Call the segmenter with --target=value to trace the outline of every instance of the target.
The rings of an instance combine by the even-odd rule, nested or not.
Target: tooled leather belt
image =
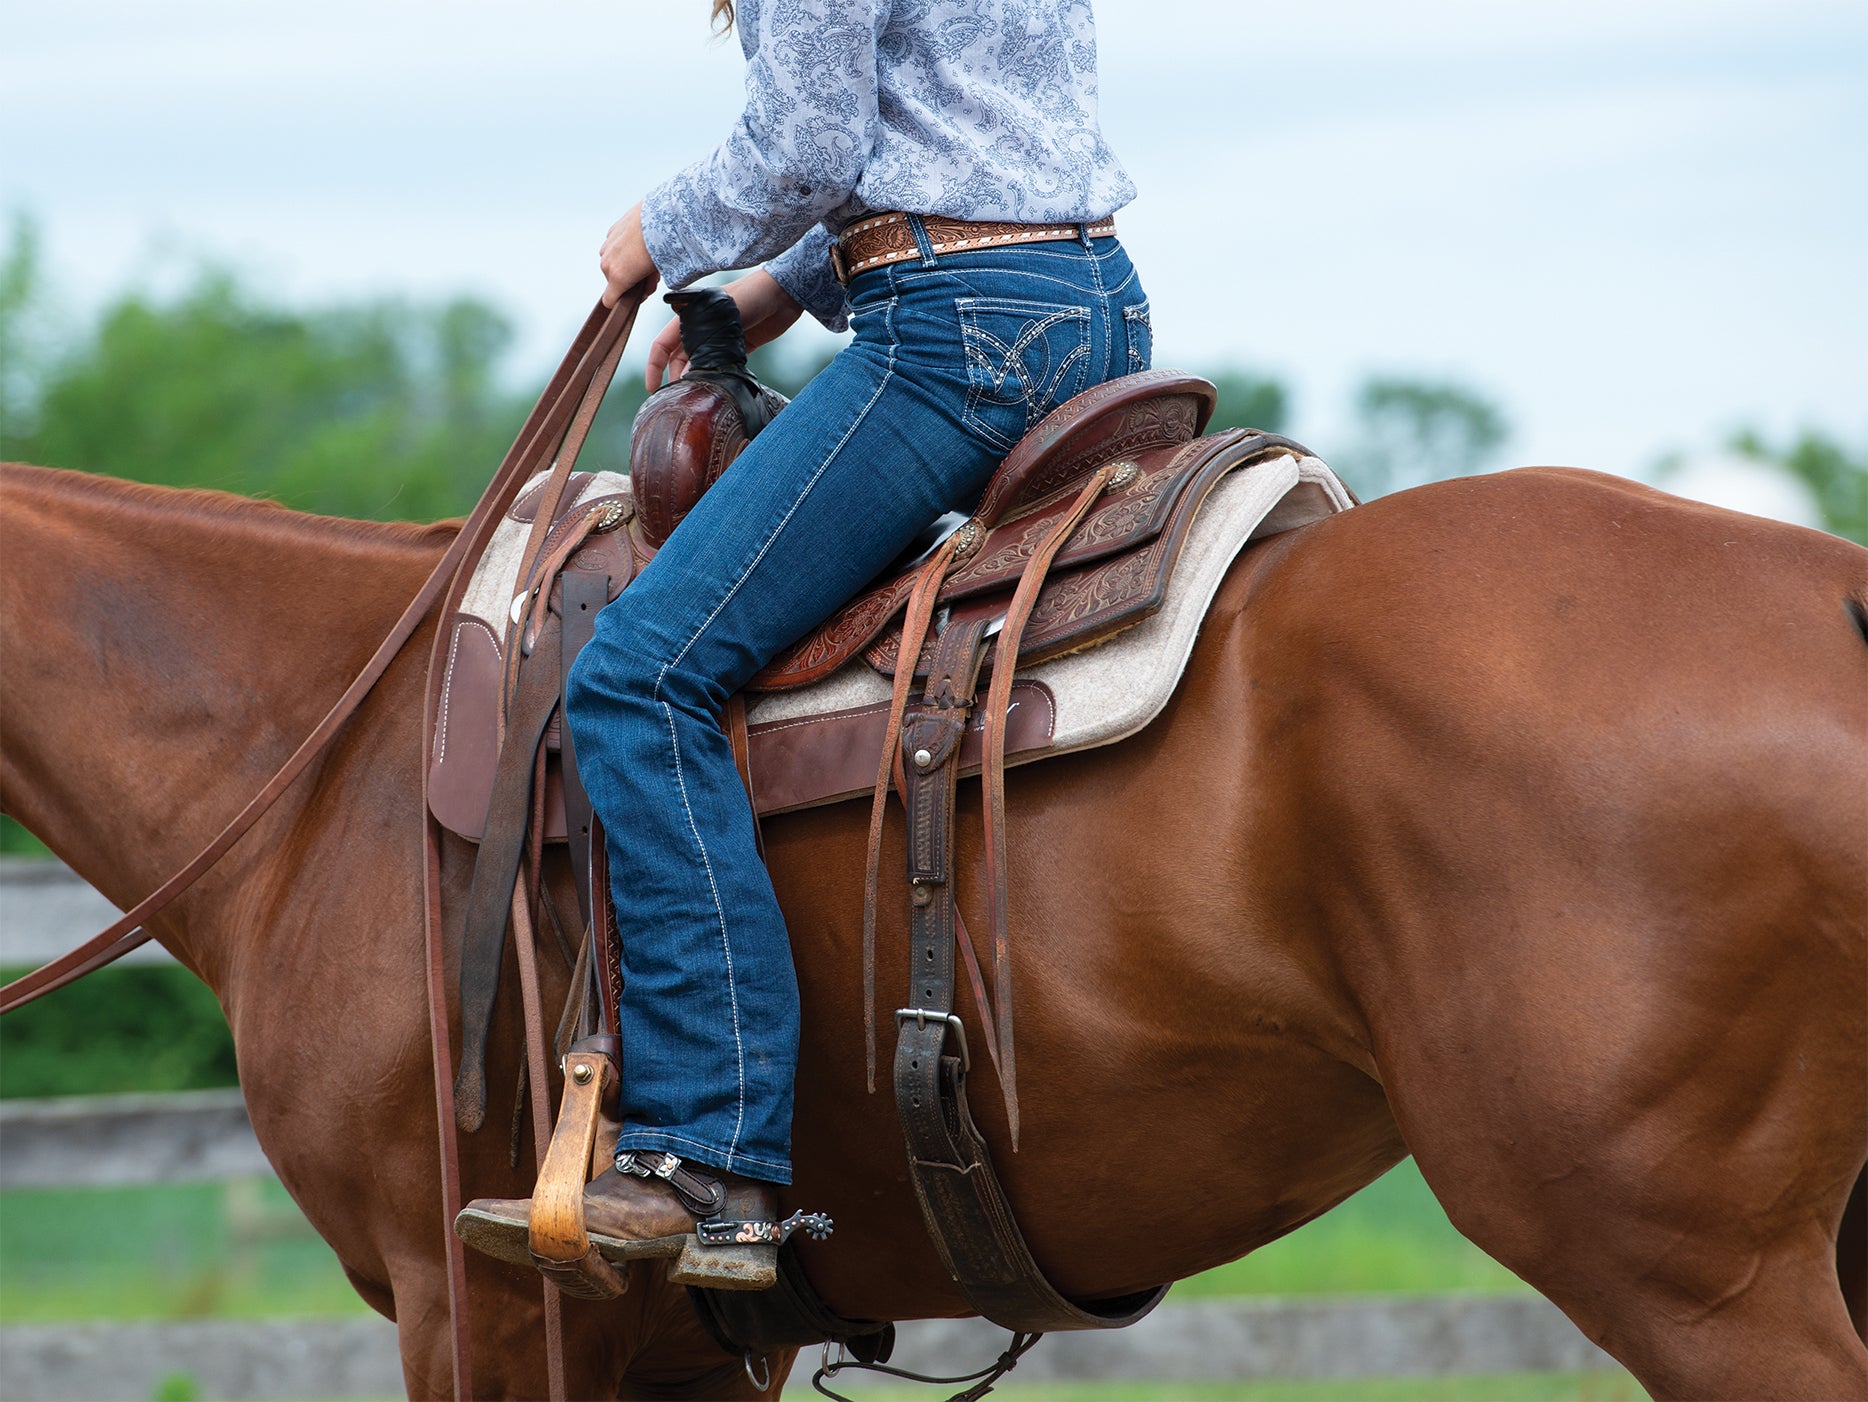
[[[1035,224],[966,221],[930,215],[922,217],[933,253],[937,255],[1032,243],[1112,236],[1116,232],[1113,215],[1087,225],[1079,223]],[[921,257],[907,213],[889,212],[858,220],[846,227],[831,251],[832,266],[839,281],[847,284],[852,276],[877,267]]]

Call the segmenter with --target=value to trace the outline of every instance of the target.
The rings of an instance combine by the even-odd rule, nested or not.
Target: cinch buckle
[[[964,1026],[960,1018],[953,1014],[942,1014],[938,1010],[919,1008],[905,1008],[896,1010],[895,1017],[898,1028],[911,1017],[919,1027],[924,1027],[929,1020],[946,1023],[953,1031],[958,1041],[963,1072],[970,1072],[970,1053]]]

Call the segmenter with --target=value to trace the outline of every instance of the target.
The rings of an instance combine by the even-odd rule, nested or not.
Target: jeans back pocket
[[[966,426],[1003,454],[1053,409],[1086,387],[1092,343],[1091,311],[1087,307],[993,298],[961,298],[956,301],[968,376],[968,395],[963,417]]]
[[[1123,318],[1127,342],[1127,370],[1132,374],[1147,370],[1152,366],[1152,333],[1149,303],[1144,301],[1123,309]]]

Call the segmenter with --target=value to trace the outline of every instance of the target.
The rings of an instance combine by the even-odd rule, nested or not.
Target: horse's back
[[[1319,771],[1351,770],[1358,791],[1387,787],[1395,811],[1487,787],[1498,801],[1522,800],[1587,827],[1589,815],[1689,826],[1700,844],[1715,842],[1722,824],[1772,819],[1811,848],[1868,876],[1868,551],[1833,536],[1682,500],[1624,480],[1570,469],[1533,469],[1441,483],[1376,501],[1303,532],[1273,569],[1259,573],[1247,613],[1259,670],[1253,703],[1285,743],[1308,737]],[[1440,811],[1441,823],[1484,816]]]

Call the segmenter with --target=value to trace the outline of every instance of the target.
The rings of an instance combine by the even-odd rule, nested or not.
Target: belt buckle
[[[843,253],[841,239],[836,239],[830,244],[829,255],[832,272],[840,284],[847,287],[849,280],[849,271]]]

